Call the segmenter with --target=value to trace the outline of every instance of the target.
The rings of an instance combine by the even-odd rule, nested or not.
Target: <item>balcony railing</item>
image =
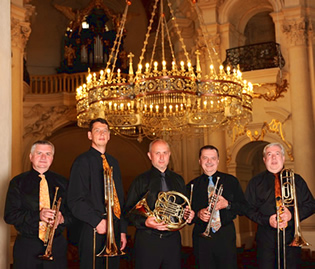
[[[278,67],[281,68],[285,65],[285,61],[281,54],[280,45],[274,42],[265,42],[267,43],[262,43],[233,48],[226,50],[226,58],[223,64],[225,67],[230,66],[231,68],[235,68],[239,65],[241,71],[247,71],[263,69]]]
[[[46,94],[66,92],[71,93],[75,93],[77,87],[78,87],[85,82],[87,73],[82,73],[66,74],[44,75],[30,75],[30,93],[35,94]]]

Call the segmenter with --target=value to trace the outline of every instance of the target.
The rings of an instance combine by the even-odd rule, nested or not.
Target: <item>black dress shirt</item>
[[[222,196],[230,203],[231,207],[230,209],[223,209],[219,210],[221,222],[222,227],[232,223],[234,218],[235,220],[237,214],[241,215],[245,214],[247,208],[247,204],[245,199],[244,194],[238,180],[234,176],[217,171],[212,177],[214,184],[216,184],[217,178],[220,177],[220,180],[218,184],[218,189],[221,184],[223,184],[223,191]],[[190,193],[191,184],[193,184],[192,209],[195,213],[195,217],[193,221],[195,225],[193,232],[193,235],[196,236],[200,235],[200,233],[204,232],[208,223],[201,220],[197,215],[200,210],[204,208],[208,207],[209,203],[208,194],[208,188],[209,178],[206,174],[202,174],[202,175],[196,178],[187,184],[187,189]]]
[[[91,147],[88,151],[77,157],[72,166],[68,191],[68,201],[69,207],[75,217],[95,228],[104,217],[105,209],[104,185],[103,164],[103,160],[101,156],[102,153]],[[118,162],[114,157],[106,153],[104,154],[110,167],[113,167],[113,176],[117,193],[121,208],[123,208],[124,202],[124,192],[121,178],[121,174]],[[121,216],[120,222],[120,233],[126,233],[127,229],[127,224]],[[114,220],[117,217],[113,214]]]
[[[133,181],[129,189],[125,208],[124,213],[131,223],[138,229],[144,229],[149,230],[154,233],[156,230],[149,228],[145,226],[146,217],[138,214],[129,214],[130,210],[147,194],[147,203],[151,211],[153,211],[155,207],[155,203],[157,199],[158,194],[161,190],[161,173],[159,170],[152,166],[151,169],[140,175]],[[165,178],[169,191],[176,191],[186,195],[185,183],[182,177],[178,174],[168,169],[165,172]],[[158,231],[159,234],[166,234],[172,232],[166,231]]]
[[[276,214],[275,189],[275,175],[266,170],[251,179],[246,189],[245,196],[249,204],[249,210],[246,215],[254,222],[258,223],[257,240],[261,239],[266,244],[270,243],[273,247],[275,243],[276,237],[276,229],[271,227],[269,223],[269,219],[271,215]],[[306,183],[300,175],[294,174],[295,179],[296,193],[298,205],[299,216],[301,221],[314,213],[315,207],[315,202],[313,196],[308,188]],[[292,241],[294,232],[294,218],[293,207],[288,207],[292,215],[292,219],[290,220],[286,229],[286,240],[288,244]]]
[[[39,187],[41,178],[39,177],[39,173],[32,168],[30,171],[22,173],[11,180],[7,194],[5,208],[4,219],[6,223],[14,225],[20,235],[33,238],[38,237],[39,220]],[[48,171],[44,173],[46,179],[48,183],[50,199],[52,205],[55,193],[55,188],[59,187],[56,201],[62,196],[62,200],[60,210],[64,218],[64,223],[59,225],[55,232],[55,236],[60,235],[64,229],[66,225],[70,223],[72,219],[70,212],[66,206],[66,189],[68,181],[62,176],[48,170]]]

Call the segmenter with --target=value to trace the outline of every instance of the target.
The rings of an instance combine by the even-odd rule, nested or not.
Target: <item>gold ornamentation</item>
[[[292,151],[292,146],[287,140],[286,142],[285,136],[283,132],[283,128],[282,124],[279,120],[273,119],[272,120],[269,124],[265,122],[264,121],[260,134],[258,130],[255,130],[253,134],[251,130],[247,130],[246,134],[250,140],[251,141],[264,141],[265,134],[268,132],[276,134],[280,137],[283,142],[287,147],[287,153],[291,161],[293,161],[294,157]]]
[[[286,79],[285,79],[280,83],[282,84],[276,83],[268,83],[258,84],[254,84],[254,89],[253,98],[262,99],[262,98],[269,102],[272,101],[276,101],[279,97],[284,97],[283,93],[287,93],[289,85]],[[262,92],[264,93],[259,93]]]
[[[89,73],[86,83],[77,89],[77,120],[80,127],[86,127],[90,120],[97,117],[103,117],[107,119],[113,131],[118,134],[128,138],[134,138],[141,140],[145,136],[151,139],[156,137],[173,138],[177,136],[181,137],[185,135],[202,133],[204,129],[213,129],[245,125],[251,121],[252,111],[252,85],[243,79],[240,70],[224,69],[221,64],[218,73],[212,63],[206,75],[201,72],[200,53],[196,50],[196,66],[194,71],[193,66],[182,37],[172,8],[169,0],[167,0],[171,19],[169,23],[166,22],[163,1],[155,0],[152,13],[144,43],[135,74],[132,65],[133,55],[129,54],[129,75],[122,75],[119,70],[114,69],[116,62],[127,13],[128,7],[127,3],[116,39],[112,50],[105,70],[101,70],[98,75]],[[159,2],[160,6],[159,22],[152,50],[149,56],[149,62],[143,65],[152,27]],[[178,39],[185,62],[176,59],[171,40],[171,35],[168,28],[170,24]],[[171,62],[166,63],[165,43],[169,44]],[[162,53],[157,53],[159,35],[161,40]],[[157,56],[162,61],[160,66],[157,60]],[[207,46],[210,61],[210,50]]]

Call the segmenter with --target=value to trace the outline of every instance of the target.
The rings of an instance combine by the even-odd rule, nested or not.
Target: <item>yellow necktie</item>
[[[112,180],[113,188],[113,192],[114,206],[113,211],[115,215],[118,219],[120,219],[121,211],[119,201],[116,190],[114,180]],[[103,167],[104,171],[109,170],[110,168],[108,163],[104,154],[101,155],[101,156],[103,160]]]
[[[41,210],[43,208],[50,208],[50,201],[48,185],[45,175],[39,175],[39,176],[41,179],[40,183],[39,198],[39,210]],[[39,224],[39,238],[43,241],[45,241],[46,232],[47,228],[47,223],[43,221],[40,221]]]

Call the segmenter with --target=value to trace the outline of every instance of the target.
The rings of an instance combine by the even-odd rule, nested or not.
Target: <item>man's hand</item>
[[[150,228],[156,229],[161,231],[165,231],[168,230],[167,226],[168,225],[164,223],[166,222],[162,222],[158,223],[155,218],[156,217],[148,217],[145,222],[145,225]]]
[[[209,221],[210,217],[209,211],[208,208],[204,208],[200,210],[197,214],[197,215],[202,221],[207,222]]]
[[[125,233],[121,233],[121,238],[120,242],[121,240],[121,245],[120,249],[121,251],[126,247],[127,241],[126,234]]]
[[[57,228],[59,224],[63,224],[64,222],[64,218],[61,212],[59,210],[58,215],[56,219],[57,223],[56,229]]]
[[[191,222],[193,219],[195,215],[195,212],[193,210],[189,210],[189,208],[187,205],[184,211],[184,219],[187,220],[187,223],[191,223]]]
[[[216,205],[215,211],[216,210],[220,210],[226,208],[228,206],[228,202],[223,196],[219,196],[218,201]]]
[[[284,207],[284,209],[283,213],[280,214],[279,228],[282,229],[287,227],[289,221],[291,220],[292,216],[291,212],[287,209],[289,208]],[[274,214],[270,216],[269,221],[270,226],[274,228],[277,228],[277,214]]]
[[[107,223],[106,219],[102,219],[98,225],[96,227],[96,232],[99,234],[106,234],[107,230],[106,231],[107,227]]]
[[[50,225],[53,225],[54,221],[55,214],[55,210],[54,210],[47,208],[42,208],[40,212],[40,220],[45,222]]]

